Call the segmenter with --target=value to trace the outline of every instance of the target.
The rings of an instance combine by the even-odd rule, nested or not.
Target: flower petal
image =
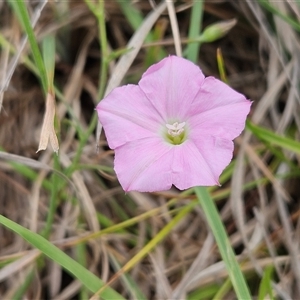
[[[251,104],[252,102],[248,100],[241,94],[237,92],[224,83],[212,77],[206,77],[198,94],[195,98],[190,108],[188,122],[191,134],[194,132],[200,133],[206,136],[210,135],[226,139],[232,140],[241,133],[245,126],[245,120],[250,110]]]
[[[215,137],[207,137],[202,143],[191,141],[187,141],[181,145],[175,146],[170,145],[161,142],[160,138],[147,138],[131,142],[115,149],[115,170],[121,185],[125,191],[129,191],[133,190],[143,192],[149,192],[166,190],[170,189],[173,183],[179,189],[186,189],[198,185],[206,186],[219,185],[218,179],[221,173],[230,162],[232,158],[233,142]]]
[[[143,192],[149,192],[167,190],[171,188],[172,184],[172,175],[171,166],[173,158],[172,145],[163,142],[161,138],[151,137],[153,138],[146,138],[129,142],[122,146],[115,149],[115,170],[120,183],[125,191],[131,191],[131,190]]]
[[[126,143],[138,139],[153,136],[159,131],[159,127],[163,122],[158,113],[151,103],[137,85],[127,85],[115,89],[97,105],[96,109],[100,120],[104,127],[109,146],[113,149]]]
[[[174,159],[172,167],[173,179],[173,183],[177,188],[181,189],[186,189],[195,186],[199,185],[206,186],[219,185],[218,179],[220,174],[215,172],[215,170],[211,167],[210,162],[206,160],[206,151],[203,155],[202,150],[197,147],[192,141],[188,141],[178,146],[174,147]],[[210,149],[212,153],[216,151],[212,146]]]
[[[169,56],[158,63],[150,67],[143,75],[138,84],[148,98],[158,110],[166,122],[171,120],[184,122],[181,117],[186,114],[194,98],[198,92],[204,79],[204,76],[199,67],[187,60],[176,56]]]
[[[201,159],[203,159],[209,168],[209,172],[200,165],[196,166],[195,164],[194,168],[200,169],[201,174],[203,174],[199,178],[199,182],[193,185],[214,185],[219,184],[219,177],[223,171],[229,164],[232,159],[234,146],[233,142],[229,140],[211,136],[202,136],[199,132],[198,136],[195,134],[190,137],[190,143],[194,144],[198,151],[199,161],[201,164]]]

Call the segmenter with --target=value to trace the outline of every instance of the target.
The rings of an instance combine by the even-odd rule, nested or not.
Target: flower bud
[[[216,40],[221,38],[224,36],[236,25],[237,21],[236,19],[230,19],[232,20],[223,21],[207,26],[204,30],[200,37],[201,42],[205,43],[212,42],[216,41]]]

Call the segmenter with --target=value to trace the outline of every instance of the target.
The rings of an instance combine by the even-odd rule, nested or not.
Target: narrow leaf
[[[238,299],[252,299],[249,292],[248,288],[243,275],[237,261],[233,250],[223,224],[220,217],[212,198],[205,187],[196,187],[194,188],[200,204],[203,209],[209,225],[212,231],[219,249],[220,253],[225,264],[230,278]]]
[[[44,254],[67,270],[72,274],[84,285],[92,292],[96,293],[95,292],[104,286],[104,282],[95,275],[85,268],[62,251],[50,242],[41,236],[8,219],[1,215],[0,216],[0,223],[2,224],[19,235],[33,246],[38,249]],[[125,300],[122,296],[109,287],[106,287],[101,295],[102,298],[106,300],[116,299]]]
[[[202,1],[194,0],[191,14],[191,18],[189,28],[189,32],[188,37],[191,41],[195,39],[200,35],[202,22],[203,12],[204,1]],[[187,46],[186,50],[186,54],[187,58],[195,63],[197,63],[199,52],[200,46],[200,42],[196,43],[192,43]]]
[[[47,84],[47,77],[45,67],[40,50],[38,46],[37,40],[34,33],[26,6],[24,0],[17,0],[19,1],[12,0],[8,0],[19,20],[28,37],[28,38],[31,48],[34,60],[39,72],[40,79],[44,90],[44,92],[46,92],[48,87]]]
[[[256,125],[255,125],[249,121],[247,121],[246,125],[249,130],[260,139],[273,145],[279,146],[283,148],[291,151],[295,153],[300,154],[300,142],[299,142],[287,137],[281,136],[269,130]]]

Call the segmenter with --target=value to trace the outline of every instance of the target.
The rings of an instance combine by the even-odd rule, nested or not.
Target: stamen
[[[172,124],[166,124],[166,126],[168,129],[168,134],[173,137],[174,137],[178,136],[184,132],[184,127],[186,123],[184,122],[180,123],[176,122],[171,125]]]

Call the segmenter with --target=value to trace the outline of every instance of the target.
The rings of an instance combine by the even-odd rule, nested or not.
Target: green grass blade
[[[194,206],[192,202],[191,204],[186,206],[182,208],[176,216],[167,223],[167,225],[162,228],[144,247],[132,258],[121,268],[125,272],[132,268],[135,265],[144,257],[157,245],[171,232],[176,225],[190,212]]]
[[[26,276],[23,282],[14,294],[11,299],[16,300],[20,300],[24,299],[24,296],[27,290],[32,283],[32,282],[34,278],[34,270],[31,270]]]
[[[104,287],[104,282],[95,275],[81,265],[51,243],[38,234],[34,233],[29,230],[10,220],[1,215],[0,216],[0,223],[16,233],[44,254],[57,263],[72,274],[85,286],[92,292],[97,292],[103,285]],[[123,297],[112,289],[107,286],[101,295],[103,299],[111,300],[112,299],[124,299]]]
[[[274,300],[274,296],[273,295],[271,282],[274,269],[274,267],[272,266],[268,266],[264,271],[264,273],[259,287],[258,300],[260,300],[269,299]],[[266,297],[268,296],[269,298]]]
[[[60,199],[59,196],[59,188],[60,179],[58,175],[54,173],[51,176],[52,185],[51,186],[51,192],[48,212],[45,226],[40,234],[45,238],[48,239],[50,235],[54,220],[57,206]],[[54,159],[54,166],[59,172],[59,160],[57,156],[55,154]]]
[[[296,20],[286,15],[279,10],[268,2],[269,1],[263,0],[258,0],[258,3],[263,7],[269,11],[274,15],[276,15],[278,16],[292,27],[299,32],[300,32],[300,23]]]
[[[26,55],[22,54],[20,56],[20,61],[33,73],[37,76],[39,73],[35,65],[34,64]],[[7,39],[7,37],[5,37],[0,31],[0,48],[8,48],[9,52],[12,54],[16,54],[16,52],[17,52],[15,48]]]
[[[126,288],[127,292],[130,294],[132,299],[145,300],[147,300],[147,298],[143,293],[137,282],[128,274],[125,273],[121,275],[120,278],[122,280],[123,284]],[[114,256],[110,254],[110,260],[115,270],[119,271],[121,268],[120,264]]]
[[[225,298],[226,294],[230,292],[232,288],[232,284],[229,278],[227,278],[227,279],[223,284],[218,291],[214,296],[212,300],[226,299]]]
[[[135,30],[142,24],[143,20],[143,16],[141,12],[132,5],[130,1],[118,0],[117,1],[118,3],[128,22],[129,22],[133,29],[135,29]]]
[[[252,299],[251,297],[246,283],[237,261],[233,250],[231,246],[223,224],[220,218],[220,216],[212,199],[210,195],[205,187],[195,187],[194,189],[200,204],[202,207],[206,217],[209,225],[212,231],[219,249],[221,255],[227,269],[230,278],[238,299]]]
[[[83,243],[79,244],[78,244],[75,249],[76,251],[76,256],[77,260],[82,266],[86,267],[87,265],[87,254],[86,256],[87,250],[87,245]],[[89,298],[88,288],[87,290],[87,288],[83,286],[80,290],[79,297],[80,300],[84,300]]]
[[[287,137],[281,136],[269,130],[256,125],[255,125],[248,120],[246,123],[248,129],[255,135],[260,139],[273,145],[281,147],[287,150],[289,150],[295,153],[300,154],[300,142],[299,142]]]
[[[19,20],[28,37],[28,38],[31,48],[34,60],[39,71],[40,78],[44,91],[46,92],[48,87],[47,80],[47,76],[45,67],[39,47],[32,27],[27,9],[25,4],[23,0],[17,0],[19,1],[12,0],[8,0]]]
[[[131,1],[117,0],[118,3],[124,15],[131,26],[135,31],[143,24],[144,18],[143,14],[131,4]],[[153,61],[153,58],[159,59],[167,56],[167,54],[163,49],[162,47],[156,47],[156,55],[153,55],[151,48],[146,50],[147,54],[146,56],[146,60],[145,67],[149,67],[149,66],[158,61]],[[146,37],[145,41],[148,42],[154,41],[157,37],[154,29],[154,33],[153,31],[149,32],[148,36]]]
[[[211,299],[217,292],[219,288],[219,285],[214,283],[214,284],[209,285],[199,288],[187,295],[187,300],[192,300],[207,299]]]
[[[200,34],[202,22],[203,10],[204,1],[202,1],[194,0],[192,9],[191,18],[188,37],[191,40],[196,39]],[[199,52],[200,46],[200,42],[196,43],[191,43],[187,45],[186,51],[187,59],[188,59],[196,63],[198,59]]]

